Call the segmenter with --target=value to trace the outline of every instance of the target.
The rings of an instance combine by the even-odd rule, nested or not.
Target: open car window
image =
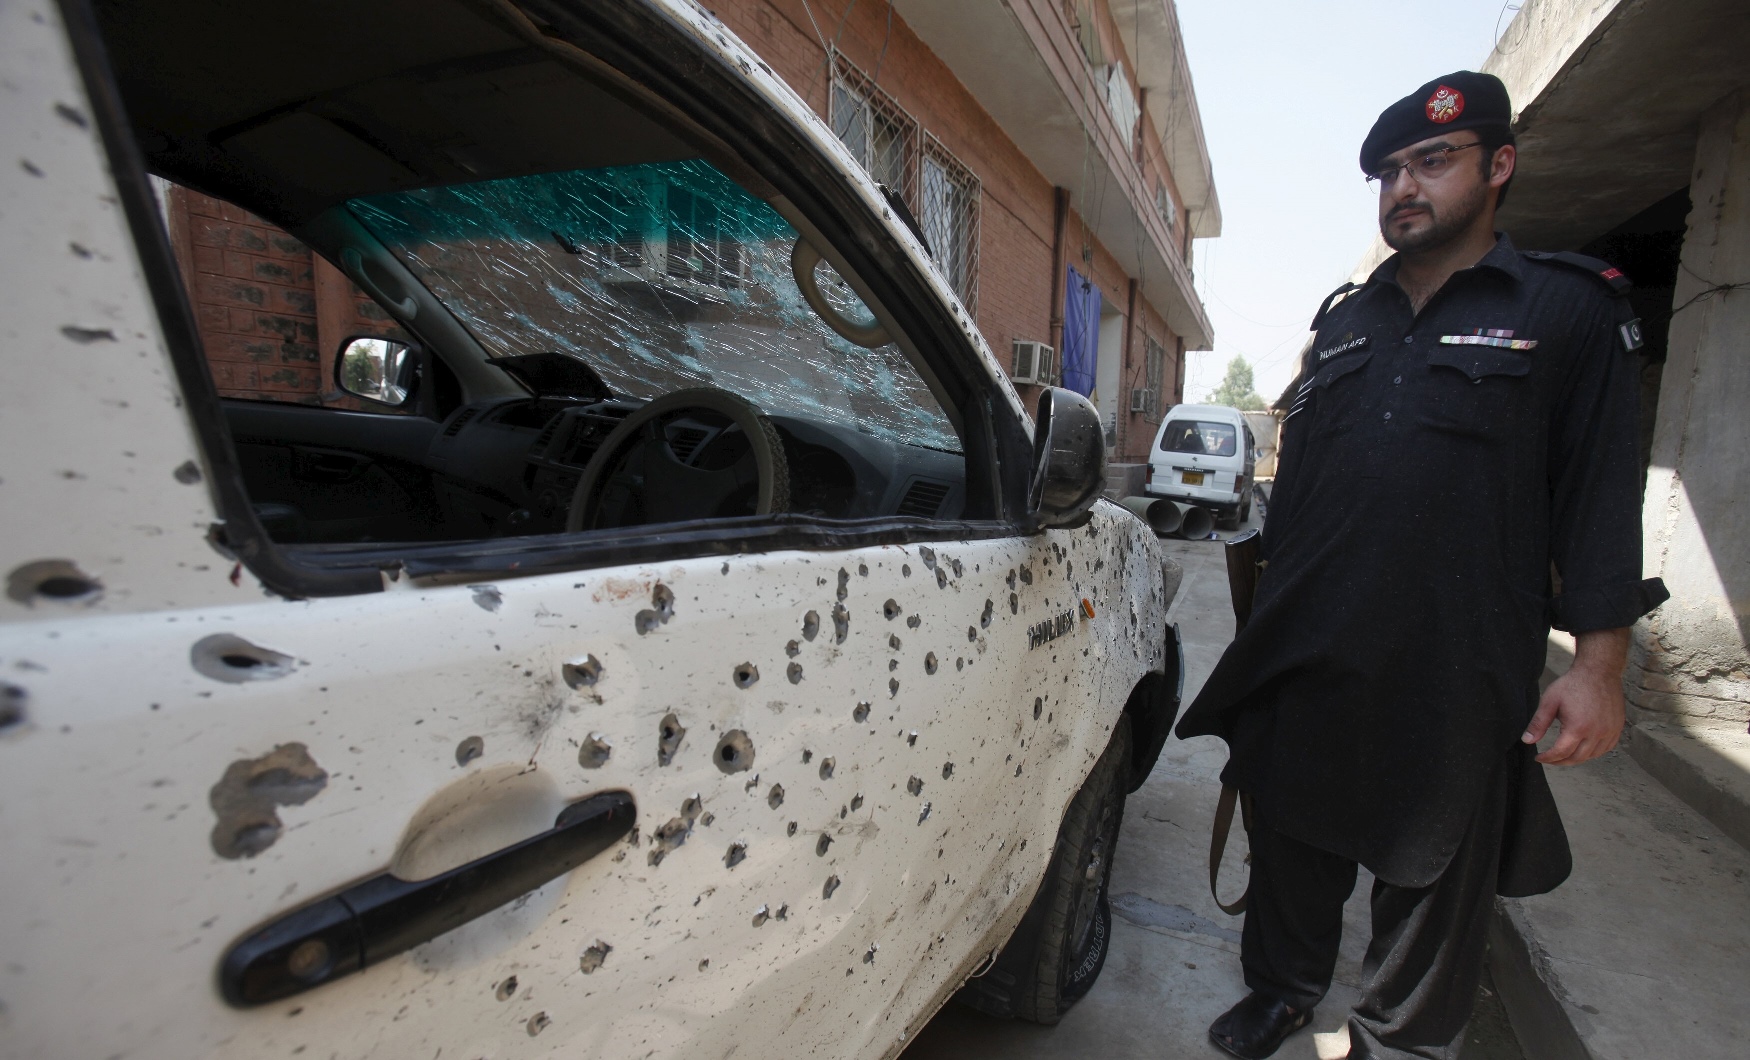
[[[743,395],[770,414],[791,413],[836,423],[886,441],[958,453],[961,445],[938,400],[894,344],[871,349],[851,343],[829,328],[805,300],[792,273],[792,252],[799,234],[773,207],[748,193],[705,160],[695,159],[531,175],[354,198],[346,206],[496,358],[560,353],[586,362],[616,397],[648,399],[688,387],[710,385]],[[846,318],[873,319],[849,287],[822,263],[819,285]]]

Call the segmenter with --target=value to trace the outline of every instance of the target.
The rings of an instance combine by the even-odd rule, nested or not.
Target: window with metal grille
[[[915,204],[919,132],[917,121],[869,78],[841,56],[835,56],[833,85],[829,105],[829,121],[835,133],[875,180],[897,191],[907,204]]]
[[[980,234],[980,187],[977,177],[934,138],[925,133],[918,213],[921,227],[938,264],[970,313],[977,313],[978,254]]]

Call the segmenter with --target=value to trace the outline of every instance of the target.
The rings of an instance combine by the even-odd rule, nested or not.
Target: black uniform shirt
[[[1521,255],[1504,235],[1477,265],[1454,274],[1417,315],[1396,280],[1396,256],[1322,316],[1282,433],[1281,463],[1264,530],[1262,572],[1252,614],[1178,727],[1179,736],[1221,734],[1233,752],[1224,779],[1250,792],[1278,831],[1357,861],[1390,883],[1421,887],[1439,876],[1459,843],[1490,774],[1509,776],[1516,789],[1502,893],[1546,891],[1567,874],[1567,846],[1540,768],[1518,741],[1535,708],[1549,625],[1577,632],[1626,626],[1666,598],[1661,583],[1641,580],[1640,465],[1637,452],[1638,340],[1626,302],[1582,265]],[[1513,769],[1496,772],[1504,755],[1518,756]],[[1552,560],[1562,589],[1552,594]]]

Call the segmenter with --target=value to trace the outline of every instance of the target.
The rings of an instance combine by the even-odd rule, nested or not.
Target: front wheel
[[[1107,747],[1065,814],[1043,884],[1012,938],[985,975],[969,981],[956,996],[959,1001],[988,1014],[1054,1025],[1092,987],[1103,967],[1110,946],[1112,917],[1107,893],[1112,861],[1121,825],[1132,749],[1129,717],[1121,715]]]

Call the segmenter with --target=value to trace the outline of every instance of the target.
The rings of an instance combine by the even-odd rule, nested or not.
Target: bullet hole
[[[770,917],[767,905],[761,905],[756,910],[752,919],[752,926],[757,927],[763,926]]]
[[[909,564],[902,564],[902,576],[910,578],[912,571]]]
[[[864,796],[860,793],[853,796],[850,805],[850,810],[854,812],[860,809],[864,802]]]
[[[702,797],[698,792],[682,800],[680,812],[689,825],[700,816],[703,811],[703,804]]]
[[[284,830],[276,808],[304,804],[323,791],[329,775],[311,758],[305,745],[293,742],[277,746],[262,757],[232,762],[209,793],[209,803],[218,818],[209,839],[217,855],[231,860],[253,857],[272,846]]]
[[[472,592],[472,599],[476,605],[489,612],[495,612],[499,610],[503,602],[502,592],[496,587],[491,585],[473,585],[468,587]]]
[[[67,325],[60,328],[60,333],[69,340],[82,345],[87,345],[101,341],[118,341],[117,337],[111,328],[97,328],[74,325]]]
[[[27,692],[21,687],[6,683],[0,685],[0,734],[23,725],[26,719],[25,702],[28,697]]]
[[[921,616],[917,614],[913,614],[907,618],[907,628],[916,629],[921,626]]]
[[[860,563],[858,567],[858,575],[864,577],[868,576],[869,571],[866,563]]]
[[[916,729],[908,731],[907,740],[908,746],[915,746],[919,733]]]
[[[705,827],[709,827],[713,824],[715,819],[714,814],[707,812],[698,820],[700,824]]]
[[[599,768],[607,763],[612,753],[612,746],[601,733],[592,732],[580,747],[578,760],[581,767],[591,769]]]
[[[659,581],[654,586],[652,592],[652,604],[658,615],[661,622],[665,624],[673,618],[675,611],[675,595],[669,587]]]
[[[897,651],[901,649],[902,643],[900,638],[895,634],[890,634],[888,640],[888,644],[891,650]]]
[[[792,639],[786,645],[786,655],[793,658],[800,654],[800,641]]]
[[[907,787],[908,793],[915,797],[921,794],[924,785],[922,780],[915,775],[910,777],[907,783]]]
[[[948,578],[943,568],[939,567],[935,571],[936,580],[939,588],[945,588],[948,581]]]
[[[580,971],[584,974],[591,974],[602,967],[607,957],[612,952],[613,947],[604,941],[598,939],[593,945],[585,949],[580,958]]]
[[[659,724],[659,744],[658,748],[659,766],[666,766],[671,763],[687,730],[680,724],[676,715],[671,712],[665,716]]]
[[[823,899],[830,899],[839,887],[840,883],[839,877],[833,875],[828,877],[823,887],[822,895]]]
[[[949,565],[953,571],[954,577],[959,578],[963,576],[963,564],[958,558],[948,560]]]
[[[1006,578],[1006,583],[1011,590],[1015,589],[1016,585],[1016,572],[1012,567],[1008,572]]]
[[[527,1032],[530,1037],[536,1036],[543,1032],[551,1023],[550,1017],[543,1011],[535,1014],[527,1023]]]
[[[832,614],[835,629],[834,642],[838,644],[843,644],[848,636],[850,621],[849,611],[841,604],[834,607]]]
[[[920,558],[926,568],[932,570],[936,569],[937,564],[935,552],[930,548],[920,546],[919,551]]]
[[[966,660],[962,657],[957,657],[956,662],[956,670],[964,670]]]
[[[824,856],[828,851],[833,841],[831,836],[823,833],[817,838],[816,851],[817,856]]]
[[[848,585],[850,578],[849,572],[843,568],[838,571],[837,594],[837,599],[842,603],[848,596]]]
[[[1014,776],[1017,777],[1021,776],[1022,772],[1022,764],[1017,764],[1015,771]]]
[[[484,751],[483,739],[478,735],[465,738],[458,744],[455,755],[458,766],[466,766],[483,755]]]
[[[787,665],[786,671],[788,682],[794,685],[798,684],[803,680],[803,667],[798,662],[792,662]]]
[[[868,964],[872,964],[874,960],[879,948],[878,944],[871,944],[863,957],[863,963]]]
[[[947,780],[954,774],[955,765],[950,761],[944,763],[941,773],[943,779]]]
[[[769,807],[774,810],[778,809],[783,803],[785,795],[785,790],[781,784],[774,783],[768,793],[767,800]]]
[[[190,649],[191,666],[199,673],[216,681],[235,684],[280,678],[293,673],[296,662],[291,656],[255,645],[233,634],[220,633],[201,638]]]
[[[745,771],[751,768],[755,757],[753,743],[744,731],[739,729],[726,732],[719,741],[713,758],[721,772],[728,774]]]
[[[988,598],[986,599],[979,623],[982,628],[988,628],[992,620],[994,608],[994,602]]]
[[[1030,585],[1033,584],[1033,575],[1030,566],[1022,566],[1019,571],[1019,576],[1022,583]]]
[[[860,724],[866,721],[869,715],[871,708],[871,704],[866,701],[858,703],[853,709],[853,721]]]
[[[798,822],[792,820],[787,826],[786,833],[788,837],[794,837],[798,830]]]
[[[495,989],[495,996],[498,1001],[503,1002],[514,996],[518,988],[518,978],[513,975],[500,982]]]
[[[1018,594],[1011,592],[1009,598],[1009,604],[1012,614],[1018,614]]]
[[[938,669],[938,663],[935,654],[933,652],[925,654],[924,667],[927,675],[934,675]]]
[[[896,697],[900,684],[898,678],[890,678],[889,682],[890,698]]]
[[[832,757],[827,757],[822,760],[819,769],[819,775],[821,780],[828,780],[832,778],[835,768],[835,759]]]
[[[657,612],[653,610],[646,609],[638,612],[635,617],[635,629],[639,635],[646,635],[658,629],[661,623],[661,619]]]
[[[903,612],[895,600],[889,598],[883,605],[883,613],[885,618],[890,621],[898,617]]]
[[[1042,698],[1036,697],[1034,706],[1033,707],[1033,717],[1036,721],[1040,716],[1042,709]]]
[[[64,120],[80,129],[84,129],[88,127],[87,119],[79,110],[65,103],[57,102],[54,107],[55,113]]]
[[[729,563],[726,561],[721,565],[720,574],[725,575],[729,574]]]
[[[788,908],[787,904],[781,904],[779,908],[774,915],[774,919],[781,921],[787,920],[788,914]]]
[[[890,672],[898,670],[899,663],[897,659],[890,659],[888,666]]]
[[[652,833],[653,848],[648,855],[648,864],[653,867],[659,865],[669,853],[683,845],[691,830],[692,821],[681,816],[671,819]]]
[[[744,861],[746,857],[746,846],[744,842],[737,841],[730,844],[723,858],[726,868],[733,869]]]
[[[802,638],[812,642],[818,634],[820,625],[820,619],[817,611],[810,610],[804,615],[802,627]]]
[[[202,471],[193,459],[184,461],[173,470],[173,478],[181,484],[190,485],[199,483],[203,479]]]
[[[732,673],[732,681],[738,688],[748,689],[759,680],[759,673],[757,667],[750,662],[746,662],[736,666]]]
[[[580,660],[563,663],[562,668],[562,677],[566,684],[574,690],[592,687],[598,683],[604,671],[603,664],[591,653]]]
[[[922,824],[930,815],[932,807],[932,803],[926,802],[922,808],[917,823]]]
[[[802,761],[805,765],[811,761],[813,753],[811,749],[803,749],[802,754]]]
[[[842,805],[840,812],[840,819],[843,820],[848,816],[849,808]]]
[[[33,607],[37,597],[63,603],[93,603],[101,595],[102,586],[96,579],[83,573],[72,561],[63,559],[50,559],[28,562],[14,569],[8,576],[7,596],[16,602]]]
[[[968,628],[968,640],[970,644],[976,642],[978,633],[976,627],[970,626]]]

